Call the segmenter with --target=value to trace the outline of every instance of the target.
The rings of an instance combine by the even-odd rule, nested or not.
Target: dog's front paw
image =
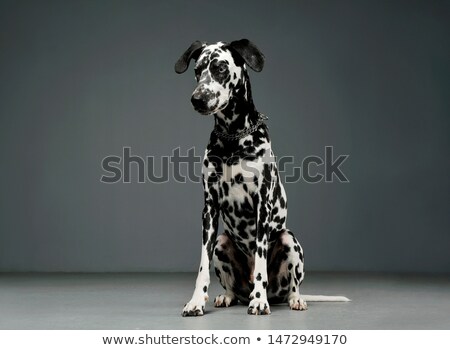
[[[184,317],[189,316],[202,316],[204,315],[205,305],[205,299],[196,300],[192,299],[184,306],[182,313],[183,318]]]
[[[268,315],[271,313],[269,305],[267,299],[259,298],[255,298],[250,301],[248,309],[248,314],[255,315]]]
[[[303,299],[298,296],[294,296],[296,297],[289,298],[289,305],[292,310],[296,310],[303,311],[307,310],[307,304]]]

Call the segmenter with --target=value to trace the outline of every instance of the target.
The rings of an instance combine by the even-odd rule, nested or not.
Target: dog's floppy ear
[[[264,64],[264,60],[265,60],[264,56],[256,46],[250,41],[246,39],[242,39],[240,40],[234,41],[229,44],[229,47],[238,53],[249,67],[255,71],[258,72],[262,71]]]
[[[199,57],[202,48],[205,44],[197,40],[197,41],[193,42],[190,46],[179,59],[176,63],[175,66],[175,72],[179,74],[183,73],[188,69],[189,65],[191,59],[196,59]]]

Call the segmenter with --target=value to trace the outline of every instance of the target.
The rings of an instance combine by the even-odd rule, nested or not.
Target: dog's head
[[[226,108],[237,87],[246,86],[241,84],[246,77],[246,65],[255,71],[260,72],[264,64],[264,56],[255,45],[246,39],[243,39],[229,43],[220,42],[209,45],[196,40],[185,52],[180,58],[175,65],[175,72],[182,73],[186,71],[192,58],[196,61],[195,68],[195,77],[198,84],[192,95],[191,101],[196,111],[202,114],[207,115],[214,114]]]

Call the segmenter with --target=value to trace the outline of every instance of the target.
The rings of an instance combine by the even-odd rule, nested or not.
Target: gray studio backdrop
[[[132,184],[101,184],[101,160],[107,155],[121,155],[123,147],[130,147],[133,155],[154,156],[157,161],[179,146],[183,155],[192,147],[202,156],[214,120],[196,115],[189,102],[194,83],[192,70],[181,76],[174,73],[173,64],[193,40],[217,41],[250,38],[268,57],[262,73],[250,72],[257,109],[268,115],[273,147],[277,155],[293,155],[298,163],[308,155],[324,156],[324,146],[333,145],[335,154],[351,155],[341,167],[351,182],[307,184],[302,181],[286,185],[289,202],[288,224],[304,245],[307,270],[418,272],[450,273],[449,90],[450,86],[449,1],[63,1],[0,1],[0,271],[196,271],[200,258],[202,191],[200,183],[170,181],[163,184],[137,183],[136,170],[132,168]]]

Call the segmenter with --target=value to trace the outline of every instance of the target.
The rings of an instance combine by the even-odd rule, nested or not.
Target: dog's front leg
[[[271,206],[269,200],[269,195],[271,183],[270,165],[265,164],[262,176],[259,185],[259,190],[256,198],[257,218],[257,226],[256,249],[254,253],[254,271],[252,275],[253,277],[254,288],[250,295],[250,301],[247,314],[260,315],[270,314],[270,307],[267,298],[267,291],[266,291],[268,280],[267,265],[268,235]]]
[[[215,188],[211,186],[209,187],[205,186],[205,204],[203,212],[203,223],[202,227],[203,235],[201,257],[201,261],[194,292],[192,298],[183,308],[182,316],[200,316],[204,314],[205,304],[208,299],[208,290],[210,282],[210,275],[209,271],[217,235],[218,221],[219,213],[217,199],[217,193]]]

